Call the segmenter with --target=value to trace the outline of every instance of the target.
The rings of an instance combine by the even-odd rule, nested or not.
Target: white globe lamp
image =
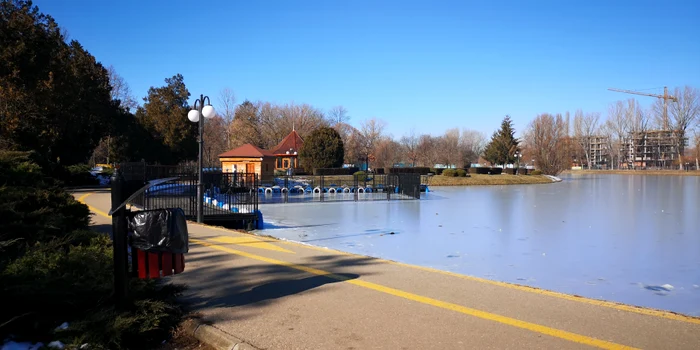
[[[208,119],[209,119],[215,116],[215,111],[212,105],[207,105],[203,107],[202,112],[203,116]]]
[[[195,123],[199,121],[199,111],[195,110],[192,110],[188,112],[188,118],[191,122]]]

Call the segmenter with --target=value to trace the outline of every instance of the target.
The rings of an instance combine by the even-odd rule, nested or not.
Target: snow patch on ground
[[[544,175],[544,176],[549,178],[553,182],[561,182],[562,180],[562,179],[555,176],[549,175]]]

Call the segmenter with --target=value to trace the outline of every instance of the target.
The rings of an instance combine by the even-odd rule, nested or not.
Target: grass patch
[[[471,177],[458,177],[436,176],[431,177],[429,181],[429,186],[460,186],[483,185],[506,185],[529,184],[543,184],[552,183],[551,179],[544,176],[536,175],[523,176],[521,175],[510,175],[506,174],[496,175],[471,174]]]

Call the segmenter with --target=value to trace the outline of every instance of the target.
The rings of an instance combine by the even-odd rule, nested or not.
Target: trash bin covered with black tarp
[[[184,212],[181,208],[169,208],[165,209],[148,210],[136,212],[129,220],[129,227],[132,234],[132,247],[147,252],[168,252],[178,254],[183,254],[188,252],[188,233],[186,219]]]

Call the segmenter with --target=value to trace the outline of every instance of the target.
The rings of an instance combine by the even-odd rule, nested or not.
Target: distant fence
[[[251,219],[257,212],[260,204],[351,201],[408,200],[420,199],[421,191],[421,176],[417,173],[373,174],[359,175],[320,175],[268,177],[261,181],[256,173],[224,173],[217,169],[203,172],[204,201],[203,212],[205,220]],[[189,219],[195,218],[197,210],[197,191],[198,175],[196,166],[172,166],[150,165],[143,163],[124,163],[119,166],[126,180],[125,185],[135,191],[148,181],[157,179],[172,178],[177,179],[154,187],[131,202],[145,209],[155,209],[175,207],[182,208]]]
[[[297,176],[281,176],[266,179],[258,188],[261,204],[270,203],[353,201],[402,200],[420,199],[421,179],[419,174],[368,174],[366,175],[319,175]]]

